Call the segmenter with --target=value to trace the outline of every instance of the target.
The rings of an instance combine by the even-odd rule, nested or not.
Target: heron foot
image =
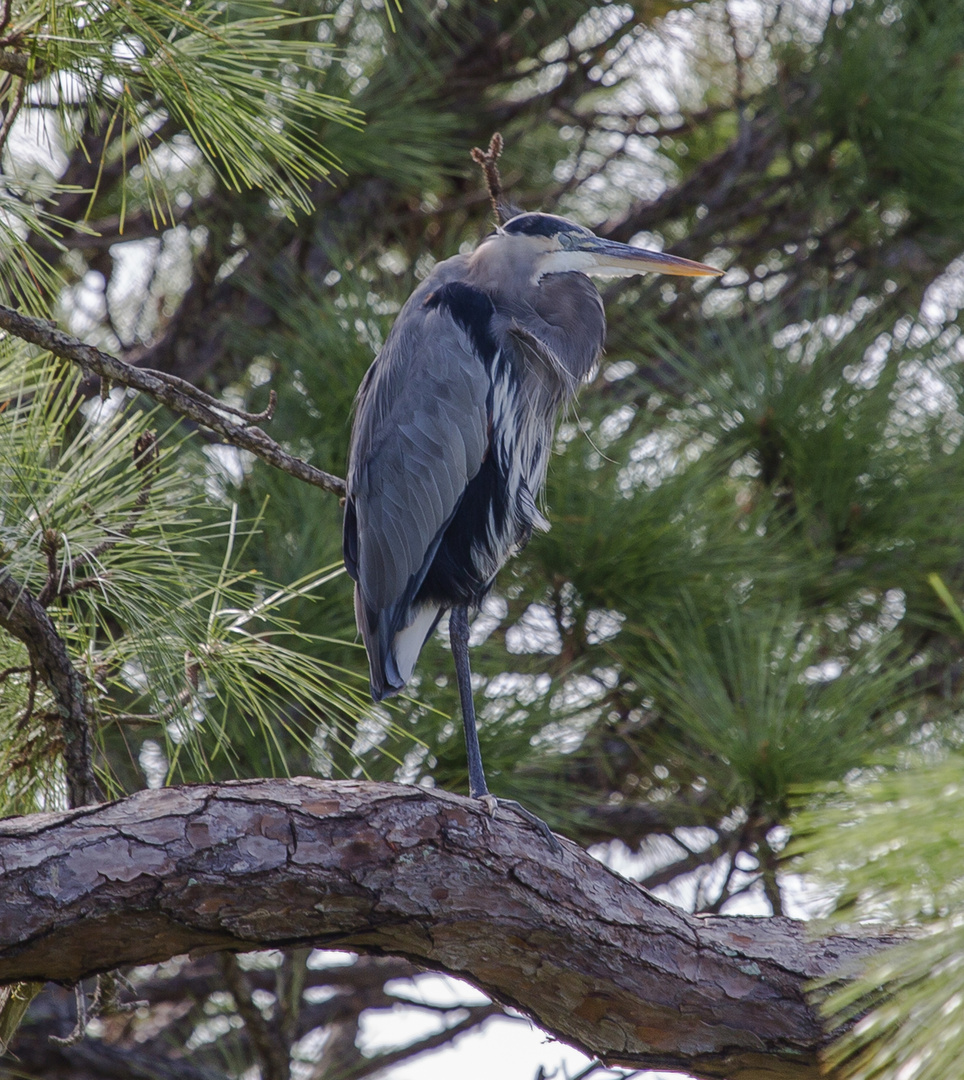
[[[495,819],[497,809],[501,807],[510,809],[539,832],[555,855],[561,857],[563,850],[561,845],[547,824],[543,820],[523,806],[516,800],[499,798],[487,793],[475,797],[485,805],[487,813]]]

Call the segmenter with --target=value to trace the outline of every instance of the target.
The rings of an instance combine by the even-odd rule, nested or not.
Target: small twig
[[[129,1013],[147,1004],[145,1001],[137,1000],[125,1003],[120,1000],[121,987],[132,993],[137,993],[132,984],[118,970],[98,975],[93,997],[88,1008],[86,994],[81,983],[75,984],[75,997],[77,1004],[77,1018],[74,1028],[67,1037],[50,1036],[50,1041],[64,1047],[72,1046],[80,1042],[85,1036],[91,1021],[107,1016]]]
[[[91,1018],[130,1013],[147,1004],[147,1001],[139,1000],[124,1002],[120,1001],[120,993],[122,989],[132,994],[136,994],[136,988],[119,970],[98,974],[95,991],[89,1014]]]
[[[67,1047],[75,1045],[84,1038],[89,1021],[86,996],[82,984],[78,983],[74,986],[77,1018],[73,1029],[67,1037],[50,1036],[50,1041],[60,1046]]]
[[[103,586],[104,582],[109,578],[109,573],[97,576],[90,576],[69,582],[58,590],[58,597],[65,597],[89,589],[97,588]]]
[[[475,146],[471,151],[472,159],[482,170],[489,196],[499,224],[504,224],[512,214],[503,199],[503,186],[497,162],[503,150],[504,142],[500,133],[496,132],[492,135],[487,152]]]
[[[56,554],[61,544],[61,537],[56,531],[52,529],[45,530],[43,539],[41,543],[41,550],[45,554],[47,563],[48,575],[56,577],[58,573],[58,567]]]
[[[392,1001],[396,1001],[401,1004],[410,1007],[439,1013],[444,1016],[464,1010],[466,1006],[462,1003],[449,1005],[439,1003],[427,1002],[409,998],[400,994],[392,993],[390,997]]]
[[[29,666],[15,666],[9,667],[0,671],[0,683],[4,682],[13,675],[18,674],[24,674],[32,671],[31,667]]]
[[[153,480],[156,474],[156,465],[159,455],[155,431],[146,431],[141,433],[135,442],[133,456],[135,468],[144,472],[144,478],[132,509],[125,521],[105,539],[89,550],[75,557],[70,563],[67,576],[69,584],[60,589],[58,595],[65,595],[82,587],[89,587],[73,580],[74,576],[82,565],[97,559],[123,539],[129,537],[146,508],[149,501]],[[98,579],[89,578],[81,580],[96,584]]]
[[[12,10],[12,0],[4,0],[0,9],[0,35],[5,31],[10,22]]]
[[[419,1054],[439,1048],[462,1034],[480,1026],[491,1017],[500,1016],[506,1019],[514,1019],[505,1016],[501,1006],[494,1004],[467,1007],[468,1015],[462,1020],[451,1026],[416,1041],[406,1046],[379,1054],[365,1060],[358,1067],[346,1069],[343,1074],[347,1080],[359,1080],[384,1071]]]
[[[744,825],[739,832],[734,834],[726,852],[729,862],[729,866],[723,882],[715,900],[705,907],[697,903],[696,910],[706,914],[719,914],[723,906],[730,897],[729,889],[737,867],[737,857],[741,850],[745,850],[748,843],[747,835],[748,825]],[[703,887],[701,882],[700,889]]]
[[[234,1000],[237,1011],[243,1021],[251,1044],[260,1065],[265,1080],[285,1080],[288,1072],[289,1048],[280,1037],[280,1033],[266,1019],[253,999],[250,986],[234,955],[225,952],[219,959],[226,986]]]
[[[716,827],[717,840],[704,849],[694,851],[682,844],[678,837],[671,834],[671,838],[688,853],[681,858],[653,872],[640,880],[640,884],[650,890],[666,884],[679,876],[702,868],[713,862],[724,853],[723,840],[733,835]]]
[[[30,672],[30,678],[28,686],[28,696],[24,712],[17,723],[17,727],[18,731],[24,731],[28,723],[32,716],[35,705],[36,693],[38,683],[37,670],[32,666],[28,669]]]
[[[758,841],[760,852],[761,879],[765,896],[770,903],[773,916],[783,916],[783,899],[776,878],[776,855],[771,848],[764,832]]]
[[[78,364],[88,376],[92,373],[143,393],[177,413],[218,434],[229,444],[248,451],[280,470],[300,480],[341,496],[345,495],[345,481],[325,472],[286,452],[260,428],[245,425],[270,416],[274,403],[263,414],[247,414],[228,406],[205,394],[186,381],[159,371],[135,367],[59,330],[49,322],[23,315],[11,308],[0,306],[0,328],[63,359]],[[244,425],[234,423],[222,416],[224,412],[239,416],[245,421]]]
[[[285,1045],[290,1046],[298,1040],[300,1022],[303,1014],[303,995],[308,975],[307,962],[312,950],[306,948],[287,949],[283,954],[282,962],[276,973],[275,980],[275,990],[278,1014],[276,1023]]]
[[[194,691],[187,689],[180,692],[174,700],[159,712],[151,713],[112,713],[106,714],[105,719],[111,723],[166,723],[174,717],[179,709],[190,703],[197,688],[198,683],[194,682]]]
[[[240,418],[247,423],[255,423],[272,420],[277,402],[277,396],[273,388],[269,393],[269,403],[266,409],[255,414],[229,405],[202,391],[188,381],[168,373],[152,369],[139,369],[161,379],[171,387],[191,397],[199,403],[208,407]]]
[[[572,156],[574,163],[572,173],[569,179],[557,187],[551,196],[551,204],[557,204],[561,196],[573,190],[586,180],[586,176],[580,176],[579,164],[589,144],[593,130],[591,125],[583,125],[579,144]],[[629,134],[624,133],[623,147]]]
[[[0,71],[4,71],[23,80],[32,79],[36,80],[40,77],[39,73],[43,66],[37,62],[33,62],[30,55],[22,52],[0,49]]]
[[[41,606],[46,608],[59,593],[61,574],[57,560],[57,554],[62,542],[60,534],[54,529],[45,529],[40,545],[40,550],[45,555],[47,566],[47,578],[43,587],[37,597],[37,601]]]
[[[567,1079],[570,1080],[588,1080],[596,1072],[600,1069],[605,1068],[604,1063],[598,1059],[588,1063],[582,1070]]]
[[[12,127],[24,103],[26,88],[25,80],[19,79],[14,99],[8,110],[0,127],[0,158],[1,158]]]
[[[218,405],[219,408],[239,417],[244,419],[247,423],[258,423],[270,421],[273,417],[277,406],[277,395],[274,389],[270,389],[268,406],[263,411],[256,413],[244,412],[222,404]]]

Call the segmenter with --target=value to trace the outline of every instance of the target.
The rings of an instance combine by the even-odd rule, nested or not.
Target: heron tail
[[[373,700],[377,702],[400,693],[411,678],[419,655],[425,643],[437,627],[445,609],[431,603],[397,612],[393,609],[377,613],[374,620],[369,621],[356,586],[355,596],[356,618],[366,645],[369,659],[371,692]]]

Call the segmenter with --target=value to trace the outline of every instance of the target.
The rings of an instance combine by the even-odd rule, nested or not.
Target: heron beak
[[[595,237],[579,237],[571,250],[577,250],[591,257],[590,264],[581,271],[591,276],[626,276],[648,272],[690,277],[721,276],[724,271],[702,263],[674,256],[639,248]]]

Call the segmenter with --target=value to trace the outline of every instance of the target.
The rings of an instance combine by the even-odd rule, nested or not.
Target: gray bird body
[[[544,482],[556,415],[592,370],[605,338],[605,318],[600,296],[590,280],[580,273],[553,274],[531,289],[532,268],[524,259],[502,259],[495,268],[492,247],[484,244],[471,255],[458,255],[439,264],[408,300],[359,391],[350,450],[345,540],[346,560],[356,584],[356,615],[370,658],[372,693],[376,700],[401,690],[412,674],[417,655],[445,609],[457,603],[480,604],[504,562],[527,541],[534,528],[547,527],[536,502]]]
[[[627,274],[650,270],[691,275],[715,273],[710,267],[597,239],[589,230],[559,217],[523,213],[485,239],[474,252],[440,262],[402,307],[387,341],[360,386],[350,447],[344,534],[345,565],[354,579],[356,618],[369,655],[372,697],[377,700],[400,691],[411,676],[421,648],[447,609],[464,610],[482,602],[502,565],[528,541],[533,529],[549,527],[536,505],[546,474],[557,415],[595,368],[605,339],[605,315],[600,295],[586,274]],[[460,681],[464,713],[472,696]],[[484,779],[475,780],[474,793],[485,793]]]

